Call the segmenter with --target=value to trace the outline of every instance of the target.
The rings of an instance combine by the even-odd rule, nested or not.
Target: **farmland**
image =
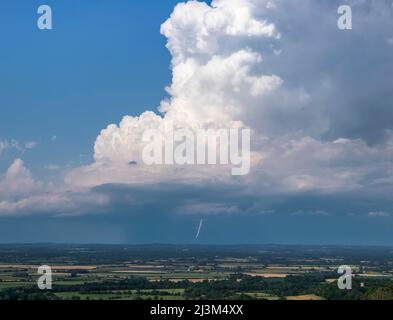
[[[393,251],[389,248],[277,246],[182,246],[160,245],[138,246],[78,245],[4,245],[0,246],[0,299],[11,300],[19,299],[36,300],[169,300],[222,299],[278,300],[369,299],[393,299]],[[337,286],[337,269],[342,265],[350,265],[355,276],[352,291],[340,291]],[[50,266],[52,271],[52,290],[40,290],[37,285],[37,281],[40,276],[37,271],[40,265]]]

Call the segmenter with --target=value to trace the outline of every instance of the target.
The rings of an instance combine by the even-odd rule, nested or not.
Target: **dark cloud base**
[[[0,243],[41,243],[45,242],[68,243],[104,243],[127,244],[156,243],[187,244],[311,244],[360,245],[393,245],[391,234],[393,226],[393,219],[388,217],[375,219],[367,217],[307,216],[287,216],[284,220],[282,215],[259,216],[255,217],[225,216],[214,216],[204,219],[204,225],[199,240],[194,240],[199,221],[198,217],[177,217],[154,215],[150,216],[127,217],[123,216],[109,218],[85,217],[36,219],[38,218],[5,219],[0,226]]]

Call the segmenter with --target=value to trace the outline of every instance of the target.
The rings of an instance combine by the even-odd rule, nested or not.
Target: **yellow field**
[[[138,274],[165,274],[165,272],[154,270],[116,270],[111,272],[116,273],[121,273]]]
[[[97,266],[93,266],[75,265],[63,265],[55,266],[57,265],[53,265],[51,266],[52,270],[64,270],[62,271],[69,270],[93,270],[97,269]],[[0,264],[0,270],[1,268],[30,269],[37,269],[41,266],[37,265],[21,264]]]
[[[244,273],[247,275],[254,277],[274,278],[285,278],[289,275],[288,274],[282,273]]]
[[[287,300],[297,301],[314,300],[323,300],[322,298],[316,295],[312,294],[308,295],[292,296],[287,297]]]

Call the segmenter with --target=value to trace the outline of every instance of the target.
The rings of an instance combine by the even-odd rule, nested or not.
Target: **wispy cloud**
[[[329,216],[329,213],[323,210],[310,211],[300,210],[291,214],[291,215],[296,216],[320,216],[324,217]]]
[[[38,144],[38,142],[32,141],[28,142],[25,142],[24,144],[24,148],[27,149],[31,149],[35,148]]]
[[[390,217],[392,214],[388,212],[379,211],[373,211],[375,212],[370,212],[369,211],[368,216],[372,218],[387,217]]]
[[[0,154],[7,149],[15,149],[22,153],[23,153],[28,150],[33,149],[38,146],[38,142],[34,141],[21,142],[17,140],[13,139],[9,140],[0,140]]]

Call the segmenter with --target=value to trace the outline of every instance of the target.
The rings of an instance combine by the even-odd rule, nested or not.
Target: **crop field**
[[[0,246],[0,299],[96,300],[154,300],[215,299],[286,300],[363,299],[382,297],[390,299],[390,295],[393,290],[393,263],[392,251],[387,248],[378,250],[365,248],[316,248],[306,250],[302,247],[265,247],[261,248],[252,246],[232,247],[189,246],[179,251],[178,247],[164,246],[147,246],[143,248],[136,246],[87,246],[78,251],[72,246],[45,245],[47,246]],[[354,289],[347,292],[338,289],[337,285],[339,262],[350,266],[355,276],[353,280]],[[52,288],[48,290],[39,290],[37,282],[40,277],[37,270],[42,264],[51,267]]]

